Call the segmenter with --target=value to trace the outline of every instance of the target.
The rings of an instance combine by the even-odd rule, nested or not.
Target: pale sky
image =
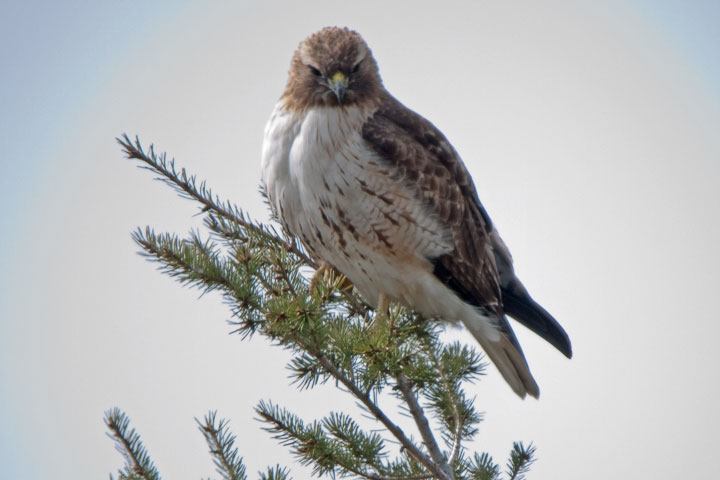
[[[474,177],[481,198],[515,257],[517,272],[536,299],[566,326],[576,355],[571,361],[518,325],[517,332],[542,393],[539,401],[517,399],[495,371],[469,389],[487,415],[473,448],[490,452],[503,464],[514,440],[533,441],[539,453],[529,479],[714,478],[720,416],[717,409],[720,321],[715,309],[720,265],[720,3],[708,1],[587,2],[565,1],[404,2],[363,1],[360,10],[344,2],[95,2],[5,1],[0,8],[0,234],[0,466],[5,479],[103,478],[123,464],[102,424],[103,411],[117,405],[129,414],[165,479],[213,476],[213,465],[193,419],[215,409],[230,422],[252,478],[269,464],[287,464],[297,480],[311,475],[262,429],[252,410],[260,399],[270,399],[311,420],[333,409],[353,408],[353,402],[330,388],[302,393],[287,385],[286,353],[257,338],[247,343],[229,333],[229,312],[216,294],[198,298],[137,255],[129,233],[139,225],[182,234],[201,225],[195,208],[123,158],[113,138],[125,132],[157,146],[259,220],[268,216],[257,190],[263,126],[284,86],[291,53],[303,38],[325,25],[345,25],[360,31],[373,50],[386,86],[398,99],[436,124],[454,144]],[[467,331],[451,334],[472,343]]]

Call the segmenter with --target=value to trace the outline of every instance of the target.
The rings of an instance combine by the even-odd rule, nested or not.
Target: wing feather
[[[502,318],[502,307],[499,276],[490,240],[492,224],[478,197],[471,177],[459,156],[444,136],[432,123],[404,106],[388,94],[375,114],[365,123],[362,133],[364,139],[381,158],[392,164],[398,180],[403,181],[428,205],[429,212],[448,228],[453,239],[454,250],[431,260],[435,267],[435,275],[467,302],[492,311]]]
[[[473,181],[460,157],[442,133],[429,121],[407,108],[387,93],[379,108],[363,127],[362,137],[380,157],[393,166],[397,180],[404,181],[417,196],[427,203],[429,210],[451,233],[454,250],[430,260],[434,267],[433,274],[465,301],[496,316],[498,327],[522,356],[522,350],[513,331],[505,317],[506,312],[551,343],[568,357],[572,355],[570,342],[565,332],[555,319],[534,301],[515,274],[509,251],[495,230],[489,216],[479,200]]]

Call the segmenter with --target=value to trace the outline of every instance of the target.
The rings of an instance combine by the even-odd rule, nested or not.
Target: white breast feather
[[[385,165],[363,140],[360,133],[368,114],[357,108],[312,108],[301,114],[288,112],[280,101],[266,126],[262,157],[262,178],[273,210],[292,234],[298,237],[313,255],[329,263],[345,274],[366,299],[376,305],[381,293],[428,316],[440,316],[447,320],[466,320],[482,318],[486,336],[491,342],[499,337],[492,320],[483,316],[473,307],[462,301],[432,274],[432,266],[428,260],[453,250],[449,232],[403,182],[392,177],[391,166]]]

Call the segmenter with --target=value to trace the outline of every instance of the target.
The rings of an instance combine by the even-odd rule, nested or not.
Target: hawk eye
[[[351,72],[352,73],[354,74],[359,72],[360,66],[360,62],[353,67],[353,68]]]
[[[322,76],[322,74],[319,69],[318,69],[311,65],[308,65],[309,68],[311,72],[314,76],[318,77]]]

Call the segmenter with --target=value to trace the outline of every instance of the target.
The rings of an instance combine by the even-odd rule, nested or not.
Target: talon
[[[317,289],[319,280],[322,277],[327,283],[331,283],[336,278],[340,280],[339,290],[344,291],[348,291],[352,289],[353,285],[347,278],[328,263],[323,261],[310,279],[309,289],[311,293]]]

